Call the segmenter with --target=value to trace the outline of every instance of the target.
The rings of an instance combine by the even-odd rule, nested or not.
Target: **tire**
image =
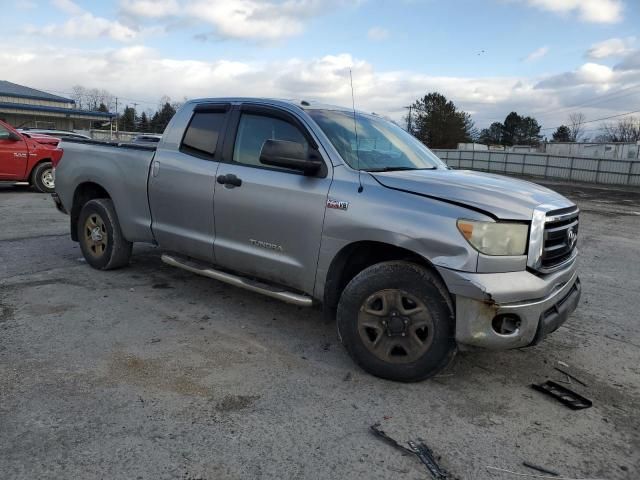
[[[452,302],[447,290],[439,278],[426,268],[409,262],[395,261],[379,263],[365,269],[352,279],[342,293],[337,309],[337,324],[339,338],[354,361],[368,373],[385,379],[404,382],[415,382],[431,377],[446,367],[453,359],[457,350],[455,339],[455,325]]]
[[[95,199],[87,202],[82,209],[79,216],[77,226],[78,240],[85,259],[92,267],[101,270],[107,270],[119,268],[128,265],[131,254],[133,244],[125,239],[120,228],[118,219],[112,201],[108,199]]]
[[[55,189],[53,178],[53,168],[51,162],[44,162],[37,165],[34,169],[32,175],[32,183],[39,192],[46,193],[53,193]]]

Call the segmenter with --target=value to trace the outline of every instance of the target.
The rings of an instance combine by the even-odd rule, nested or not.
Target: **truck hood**
[[[504,176],[465,170],[439,170],[415,170],[371,173],[374,178],[385,187],[429,197],[452,203],[461,204],[488,214],[502,220],[531,220],[535,208],[543,204],[550,204],[558,208],[571,207],[573,203],[561,195],[549,189],[533,183]]]

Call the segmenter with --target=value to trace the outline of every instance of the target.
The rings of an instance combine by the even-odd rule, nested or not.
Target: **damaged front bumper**
[[[577,307],[582,292],[574,261],[572,265],[560,271],[545,275],[536,275],[528,271],[500,273],[475,273],[461,272],[443,268],[438,269],[451,293],[455,295],[456,323],[456,340],[462,347],[464,345],[498,350],[524,347],[536,343],[559,327]]]

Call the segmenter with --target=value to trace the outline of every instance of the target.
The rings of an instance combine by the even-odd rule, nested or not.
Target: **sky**
[[[356,109],[383,114],[401,122],[408,105],[429,92],[439,91],[471,115],[479,129],[504,118],[511,111],[537,118],[548,137],[571,113],[582,112],[588,121],[640,110],[640,0],[124,0],[120,1],[26,0],[0,0],[2,43],[0,50],[0,79],[68,96],[74,85],[110,90],[123,105],[137,103],[138,110],[155,109],[163,94],[175,100],[200,97],[249,96],[304,99],[347,106],[352,105],[348,70],[352,70]],[[600,120],[586,125],[588,135],[597,136]]]

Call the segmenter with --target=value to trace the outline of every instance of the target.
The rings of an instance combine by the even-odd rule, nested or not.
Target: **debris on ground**
[[[587,387],[587,384],[580,380],[570,373],[564,370],[557,367],[554,367],[557,371],[565,375],[569,378],[572,379],[583,386]]]
[[[531,388],[546,394],[555,398],[568,407],[574,410],[578,410],[588,408],[592,406],[592,401],[565,387],[553,381],[548,381],[542,384],[532,384]]]
[[[528,468],[535,470],[539,472],[548,474],[552,476],[556,476],[556,477],[560,475],[559,473],[544,467],[539,466],[523,460],[522,465]]]
[[[371,432],[376,436],[395,448],[406,454],[414,455],[426,466],[428,471],[435,480],[445,480],[449,478],[448,473],[438,465],[431,449],[426,445],[422,439],[418,439],[415,441],[408,441],[409,448],[405,447],[392,438],[387,435],[384,431],[380,429],[380,423],[376,423],[370,427]]]
[[[562,480],[607,480],[602,478],[581,478],[565,477],[544,475],[523,473],[501,468],[490,466],[486,466],[485,468],[490,471],[496,472],[500,472],[522,477],[541,478],[545,479]]]

